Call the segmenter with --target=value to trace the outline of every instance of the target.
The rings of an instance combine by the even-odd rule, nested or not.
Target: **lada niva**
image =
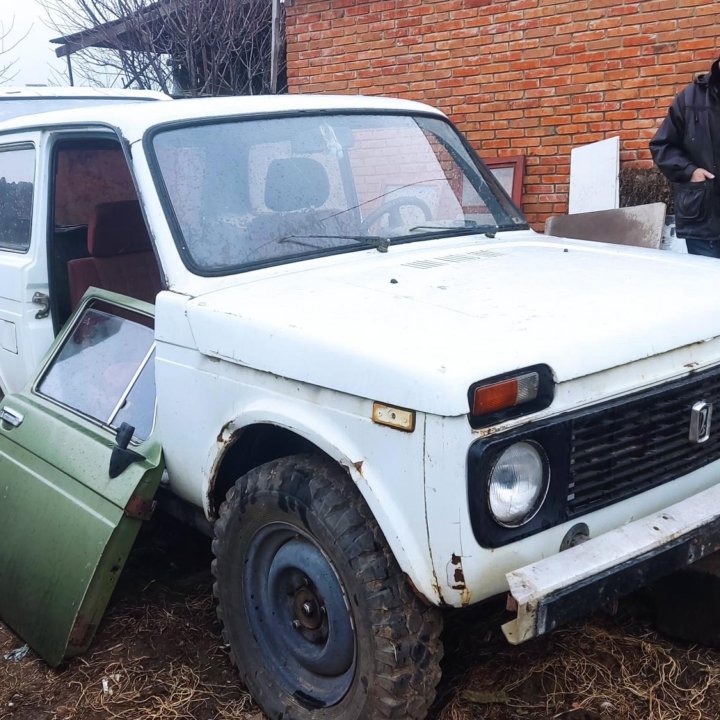
[[[720,541],[720,432],[712,414],[720,395],[720,267],[715,260],[544,236],[533,232],[496,180],[442,113],[422,104],[378,98],[289,96],[174,101],[75,109],[18,118],[0,125],[0,515],[0,617],[54,666],[88,648],[140,524],[157,504],[212,534],[218,615],[240,677],[273,720],[424,718],[440,678],[442,609],[460,608],[507,593],[517,615],[502,628],[511,643],[520,643],[717,549]]]

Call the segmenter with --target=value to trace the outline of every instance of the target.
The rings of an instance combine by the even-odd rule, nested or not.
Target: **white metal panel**
[[[19,118],[0,123],[0,132],[17,128],[34,128],[40,123],[45,127],[56,125],[105,124],[119,127],[125,137],[132,141],[140,139],[149,128],[160,124],[177,121],[229,116],[311,111],[352,110],[369,110],[431,113],[444,118],[443,112],[419,102],[378,97],[319,95],[285,94],[236,97],[189,99],[144,104],[139,112],[137,105],[87,107],[44,113],[39,117],[29,117]]]
[[[54,336],[51,317],[37,318],[36,314],[41,307],[31,302],[35,292],[48,294],[47,251],[48,174],[46,152],[40,133],[15,133],[0,138],[0,148],[17,144],[32,144],[35,148],[35,174],[30,248],[27,252],[19,253],[0,250],[0,318],[15,325],[17,347],[15,352],[0,351],[3,389],[7,393],[17,392],[21,390],[50,346]]]
[[[569,213],[575,213],[613,209],[619,207],[619,156],[620,140],[618,136],[571,149],[570,189],[569,194]]]
[[[136,100],[161,100],[168,101],[172,98],[165,93],[148,90],[71,86],[6,86],[0,88],[0,101],[4,98],[14,99],[21,98],[66,98],[91,99],[97,101],[106,98]]]
[[[2,319],[0,322],[0,346],[3,350],[17,355],[18,350],[16,328],[15,323]]]
[[[236,277],[236,286],[190,300],[187,311],[194,338],[201,352],[249,367],[368,398],[447,416],[467,413],[467,387],[481,379],[539,363],[549,364],[559,383],[720,336],[720,296],[697,292],[697,287],[713,287],[720,282],[720,265],[711,261],[667,253],[576,241],[551,240],[525,233],[494,240],[462,239],[399,245],[384,254],[373,250],[283,267],[285,271],[249,273]]]
[[[208,510],[208,492],[215,465],[234,433],[243,427],[257,423],[269,423],[289,430],[308,440],[347,469],[350,482],[355,482],[381,527],[401,568],[411,576],[416,587],[428,598],[437,600],[437,591],[434,584],[424,508],[423,475],[424,420],[418,416],[418,426],[413,433],[402,432],[371,422],[372,402],[205,357],[193,350],[171,344],[172,324],[166,317],[162,340],[157,345],[156,380],[158,401],[156,431],[165,455],[172,490],[181,497]],[[184,335],[182,316],[176,306],[177,341]],[[158,316],[169,309],[167,305],[156,310]],[[243,346],[242,338],[238,338],[238,348]]]

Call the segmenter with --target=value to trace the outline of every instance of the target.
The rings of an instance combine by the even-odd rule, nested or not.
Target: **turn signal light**
[[[537,372],[532,372],[485,386],[475,388],[472,411],[473,415],[484,415],[517,406],[517,405],[537,399],[539,387],[539,376]]]
[[[484,427],[503,420],[544,409],[551,404],[554,394],[554,382],[552,370],[546,365],[537,365],[498,376],[476,383],[469,388],[468,397],[470,411],[469,418],[472,427]]]

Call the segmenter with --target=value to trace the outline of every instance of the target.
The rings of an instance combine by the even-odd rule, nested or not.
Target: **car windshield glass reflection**
[[[358,113],[326,114],[318,115],[204,122],[198,125],[164,129],[154,134],[153,145],[166,201],[180,251],[189,267],[202,273],[227,274],[258,265],[371,247],[384,250],[388,245],[458,234],[525,227],[524,219],[492,175],[467,148],[453,127],[443,119],[424,116]]]
[[[116,427],[124,421],[136,427],[135,437],[145,439],[152,429],[155,400],[154,365],[154,332],[146,325],[90,306],[81,316],[37,387],[41,394],[106,425]]]

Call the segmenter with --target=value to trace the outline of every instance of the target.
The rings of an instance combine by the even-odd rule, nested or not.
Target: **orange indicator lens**
[[[473,407],[473,415],[485,415],[512,407],[537,398],[539,383],[539,375],[535,371],[517,377],[480,387],[475,389]]]

